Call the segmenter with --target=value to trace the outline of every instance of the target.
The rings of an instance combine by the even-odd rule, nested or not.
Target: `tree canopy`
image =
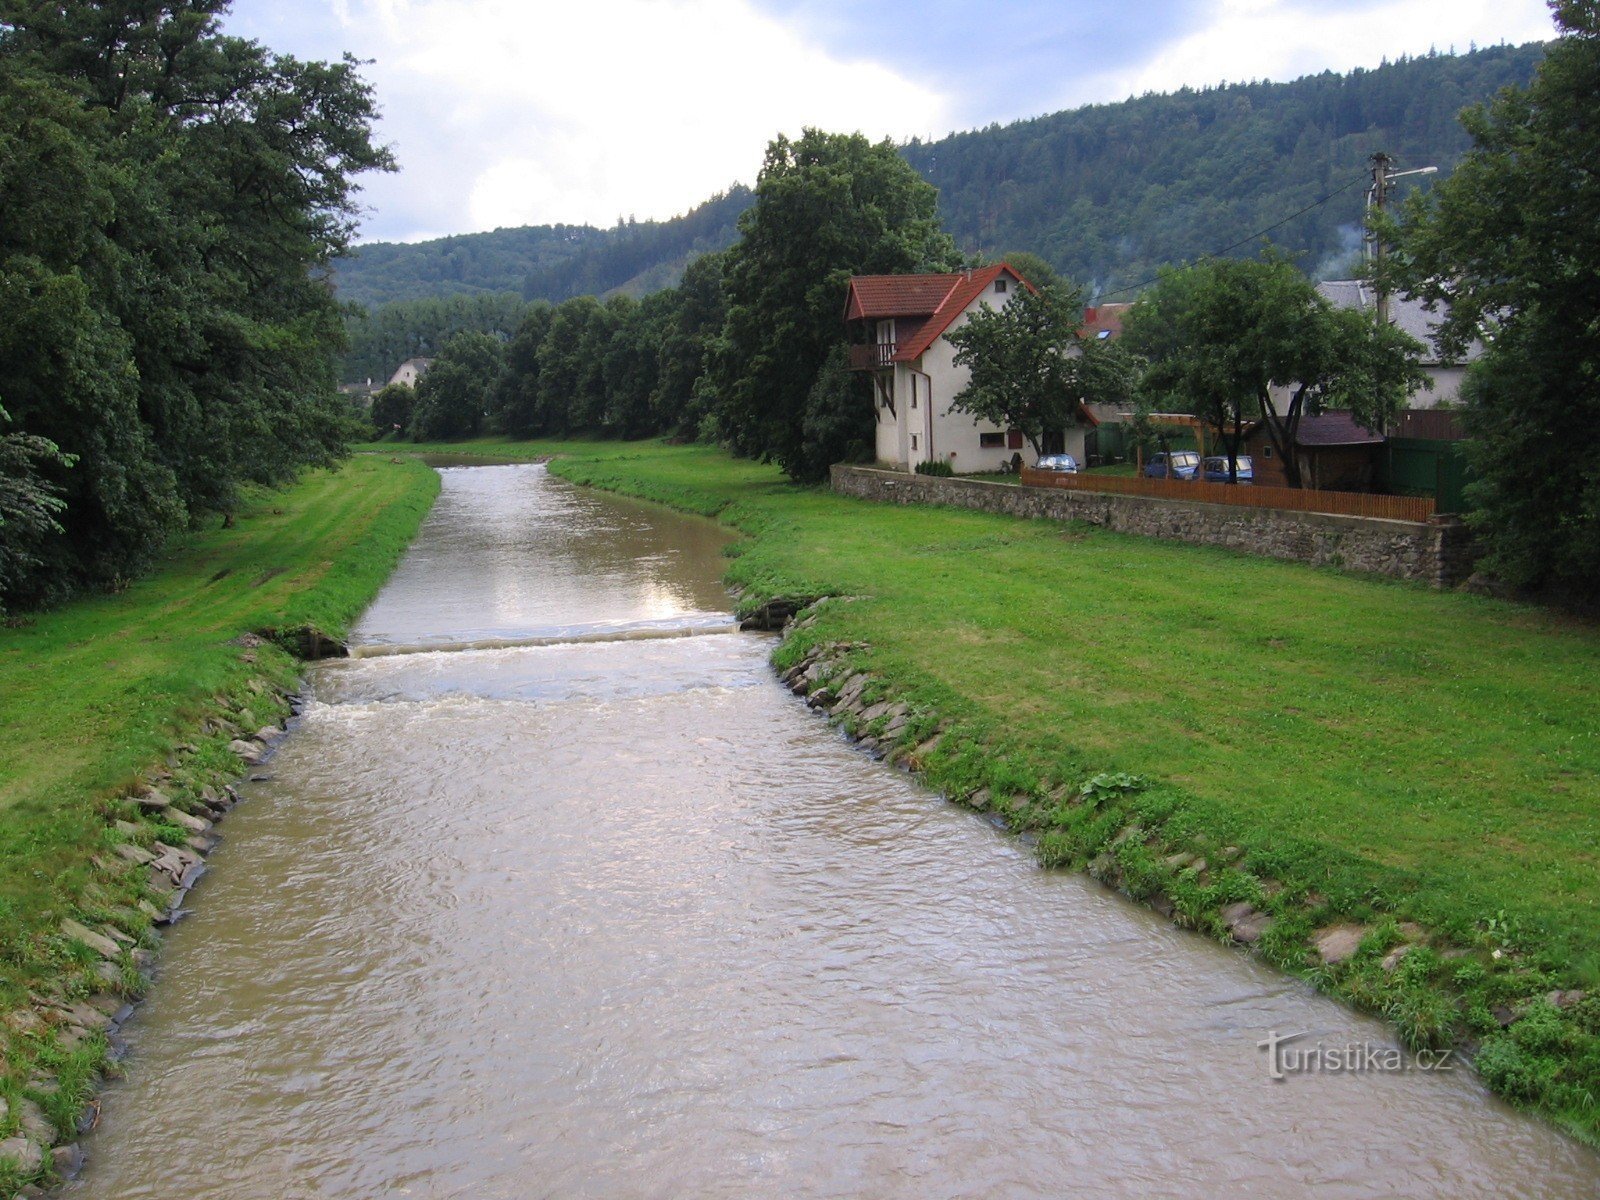
[[[870,442],[872,409],[865,406],[855,429],[813,419],[813,429],[830,431],[825,442],[805,435],[807,400],[830,351],[844,340],[840,308],[851,275],[953,270],[960,262],[954,246],[936,221],[936,191],[918,177],[889,141],[874,144],[860,134],[842,135],[807,129],[797,141],[781,136],[770,143],[757,184],[755,205],[740,218],[741,240],[728,251],[723,265],[727,310],[723,333],[712,348],[710,370],[721,433],[739,453],[775,461],[793,478],[820,478],[851,442]]]
[[[1490,104],[1462,114],[1474,146],[1450,179],[1405,204],[1390,265],[1390,279],[1413,294],[1440,305],[1442,344],[1458,354],[1476,337],[1486,348],[1463,389],[1468,454],[1478,480],[1469,493],[1480,507],[1475,516],[1491,570],[1516,585],[1551,588],[1591,600],[1600,590],[1600,477],[1589,465],[1600,416],[1600,4],[1593,0],[1560,0],[1552,5],[1560,34],[1528,88],[1505,91]]]
[[[1195,414],[1219,434],[1231,459],[1237,457],[1247,421],[1262,420],[1291,486],[1300,486],[1298,459],[1293,450],[1301,417],[1328,407],[1347,408],[1362,425],[1380,431],[1425,377],[1417,361],[1424,347],[1394,326],[1378,324],[1360,311],[1335,309],[1291,262],[1270,254],[1258,260],[1205,260],[1184,269],[1164,271],[1158,283],[1139,298],[1124,320],[1124,344],[1148,362],[1138,386],[1143,406]]]
[[[31,604],[138,573],[174,531],[206,511],[228,511],[242,483],[276,481],[340,453],[348,413],[333,388],[332,352],[342,341],[342,321],[326,279],[329,261],[349,243],[356,217],[354,176],[391,165],[387,153],[371,143],[372,99],[353,62],[305,63],[219,32],[223,0],[148,0],[94,5],[7,4],[0,28],[0,185],[8,210],[0,232],[0,397],[21,433],[57,444],[64,457],[37,461],[39,476],[65,504],[57,516],[64,533],[43,540],[28,569],[3,571],[12,597]]]

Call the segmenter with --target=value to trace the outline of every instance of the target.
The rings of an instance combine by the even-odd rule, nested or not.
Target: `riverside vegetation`
[[[1600,631],[1540,609],[1091,529],[947,509],[871,505],[785,482],[778,471],[706,447],[643,443],[478,442],[447,449],[507,458],[553,457],[550,469],[566,478],[718,518],[744,533],[727,575],[751,611],[776,598],[811,608],[776,651],[774,663],[824,708],[952,799],[989,811],[1034,840],[1044,865],[1085,868],[1184,925],[1250,946],[1267,960],[1388,1021],[1411,1047],[1464,1046],[1491,1088],[1594,1142],[1600,1132],[1600,891],[1596,885],[1600,742],[1588,682],[1600,665]]]
[[[0,1140],[16,1153],[0,1155],[0,1196],[39,1173],[41,1155],[24,1147],[70,1141],[83,1121],[100,1074],[113,1069],[105,1029],[125,1001],[139,995],[169,890],[154,886],[140,859],[172,846],[177,862],[194,858],[188,842],[227,801],[221,787],[241,769],[235,742],[285,717],[298,660],[266,633],[298,647],[307,628],[337,638],[370,601],[413,536],[438,489],[438,475],[420,464],[366,457],[333,471],[317,471],[284,491],[245,490],[232,528],[195,535],[172,549],[155,575],[116,594],[87,598],[0,630],[0,966]]]

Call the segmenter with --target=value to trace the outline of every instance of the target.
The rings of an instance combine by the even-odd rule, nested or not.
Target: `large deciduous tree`
[[[411,423],[411,436],[417,441],[472,437],[482,432],[504,363],[504,347],[496,337],[481,333],[460,333],[449,339],[418,381]]]
[[[1122,403],[1130,398],[1133,379],[1132,364],[1122,349],[1080,336],[1084,294],[1075,287],[1059,285],[1032,290],[1023,287],[1005,306],[975,310],[962,325],[944,336],[956,347],[955,363],[969,368],[970,382],[952,401],[951,408],[1000,426],[1019,430],[1039,456],[1047,434],[1074,424],[1081,403]]]
[[[1441,344],[1458,355],[1477,337],[1486,347],[1463,389],[1468,455],[1478,477],[1468,493],[1480,507],[1473,515],[1492,570],[1511,583],[1592,598],[1600,591],[1600,475],[1590,465],[1600,419],[1600,4],[1593,0],[1560,0],[1552,4],[1559,32],[1529,88],[1504,90],[1491,104],[1461,114],[1475,145],[1448,179],[1426,194],[1411,196],[1402,212],[1390,277],[1412,294],[1441,305]]]
[[[61,490],[63,532],[40,545],[36,565],[10,585],[15,598],[29,604],[134,574],[147,564],[171,532],[208,511],[229,511],[243,482],[273,482],[341,452],[347,414],[334,389],[333,355],[342,341],[342,318],[326,278],[329,262],[348,244],[355,222],[354,176],[390,161],[370,140],[373,101],[353,62],[307,64],[219,32],[223,0],[149,0],[62,5],[10,0],[0,10],[0,186],[7,212],[0,226],[0,397],[23,432],[55,442],[77,465],[41,464],[42,477]]]
[[[1281,461],[1290,486],[1301,486],[1295,444],[1301,417],[1328,407],[1346,408],[1366,428],[1382,429],[1413,389],[1427,382],[1418,360],[1424,347],[1393,325],[1380,325],[1361,311],[1335,309],[1291,262],[1269,255],[1260,260],[1209,260],[1163,273],[1158,283],[1141,296],[1124,320],[1124,344],[1148,362],[1139,384],[1141,404],[1196,415],[1216,432],[1232,461],[1238,455],[1247,423],[1260,418]],[[1281,404],[1274,396],[1275,387],[1287,393]]]
[[[807,435],[807,403],[818,375],[833,348],[844,340],[841,313],[849,276],[953,269],[959,264],[954,245],[938,226],[935,189],[922,180],[888,141],[874,144],[860,134],[840,135],[807,129],[797,141],[780,136],[769,145],[756,189],[756,204],[739,219],[743,239],[727,253],[723,269],[728,318],[711,355],[709,384],[715,391],[720,434],[740,453],[776,462],[793,478],[817,479],[862,431],[815,418]],[[860,412],[861,427],[870,438],[872,411],[869,405]],[[837,389],[824,389],[817,402],[829,403]]]

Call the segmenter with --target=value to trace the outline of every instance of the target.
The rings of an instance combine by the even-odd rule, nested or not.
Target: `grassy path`
[[[1118,883],[1142,898],[1166,898],[1189,923],[1221,933],[1216,914],[1229,902],[1250,901],[1275,920],[1258,950],[1360,1005],[1387,1014],[1412,1042],[1481,1044],[1486,1077],[1511,1098],[1538,1103],[1592,1139],[1600,1074],[1600,629],[1533,608],[1164,541],[949,509],[874,505],[784,483],[775,470],[702,447],[642,443],[498,444],[501,456],[563,454],[551,469],[569,478],[721,518],[746,532],[729,576],[756,596],[852,596],[851,603],[821,605],[817,622],[779,656],[786,663],[817,642],[866,642],[850,665],[888,683],[914,713],[930,713],[984,753],[937,757],[925,767],[930,782],[959,798],[981,787],[1008,800],[1013,824],[1038,831],[1046,860],[1082,865],[1098,858]],[[1122,772],[1143,778],[1143,788],[1102,812],[1066,803],[1092,775]],[[1352,961],[1328,968],[1308,949],[1311,935],[1343,920],[1369,931]],[[1402,940],[1400,921],[1425,925],[1428,945],[1396,971],[1379,963]],[[1231,866],[1197,871],[1166,862],[1178,851],[1200,857],[1236,847]],[[1558,1015],[1541,997],[1557,990],[1586,994]],[[1111,839],[1132,822],[1148,837],[1123,847]]]

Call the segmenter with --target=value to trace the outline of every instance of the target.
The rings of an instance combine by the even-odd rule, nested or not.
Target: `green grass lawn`
[[[725,516],[757,535],[733,566],[733,577],[761,591],[851,595],[862,600],[829,611],[830,633],[872,643],[871,661],[992,732],[995,739],[1050,764],[1064,781],[1106,770],[1131,771],[1176,784],[1222,818],[1262,838],[1313,843],[1413,877],[1415,906],[1437,919],[1508,912],[1579,950],[1600,947],[1600,722],[1594,680],[1600,677],[1600,631],[1542,610],[1176,543],[950,509],[873,505],[783,483],[776,471],[699,447],[651,447],[646,453],[614,446],[576,451],[558,473]]]

